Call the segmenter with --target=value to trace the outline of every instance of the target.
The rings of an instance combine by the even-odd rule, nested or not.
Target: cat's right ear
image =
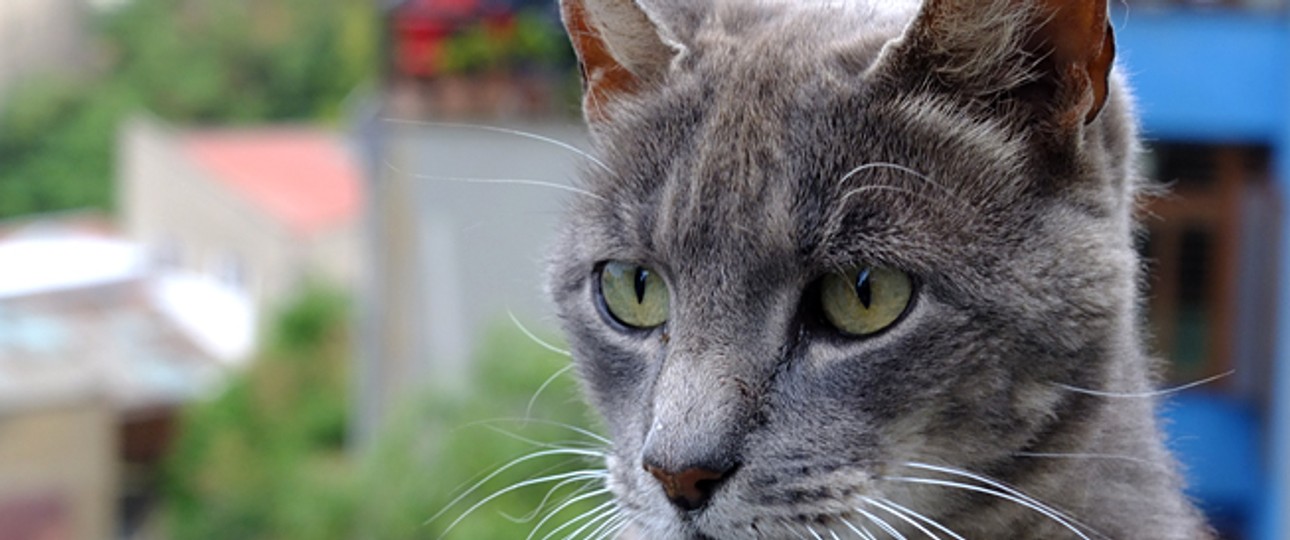
[[[675,9],[662,10],[657,7],[646,7],[638,0],[561,0],[560,5],[563,20],[579,62],[582,74],[584,114],[589,122],[602,121],[615,101],[662,82],[673,60],[686,51],[688,35],[697,23],[697,15],[692,8],[681,7],[681,19],[677,20]],[[671,18],[665,22],[659,14],[666,11]]]
[[[1108,20],[1107,0],[925,0],[922,8],[901,39],[889,45],[877,65],[887,77],[918,88],[943,88],[960,95],[968,95],[985,103],[1021,105],[1034,115],[1033,119],[1060,131],[1071,132],[1097,118],[1106,101],[1109,87],[1108,79],[1115,57],[1114,35]]]

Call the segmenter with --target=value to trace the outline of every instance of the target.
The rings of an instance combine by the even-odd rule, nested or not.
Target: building
[[[120,140],[119,205],[125,235],[142,243],[160,265],[211,276],[236,289],[245,291],[261,309],[273,307],[311,281],[346,287],[357,280],[360,269],[359,236],[361,195],[359,173],[340,136],[313,128],[281,127],[238,129],[174,130],[151,118],[139,117],[125,123]]]
[[[34,75],[51,74],[74,75],[85,69],[91,59],[89,52],[86,23],[90,9],[85,0],[6,0],[0,3],[0,100],[14,84]]]
[[[1135,1],[1115,8],[1119,58],[1130,74],[1148,143],[1150,174],[1171,186],[1172,194],[1145,201],[1148,235],[1142,247],[1154,267],[1148,295],[1155,349],[1170,359],[1171,381],[1179,385],[1215,377],[1219,379],[1168,399],[1165,412],[1197,497],[1226,538],[1290,539],[1290,220],[1286,219],[1290,186],[1290,6],[1283,0],[1210,2]]]
[[[154,476],[180,404],[210,392],[250,351],[255,324],[249,302],[215,282],[190,275],[155,273],[141,247],[114,234],[107,220],[83,215],[58,215],[0,227],[0,327],[0,538],[9,540],[126,538],[138,526],[154,487]]]

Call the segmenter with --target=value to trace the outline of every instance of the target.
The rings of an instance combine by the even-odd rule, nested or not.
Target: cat
[[[551,258],[548,283],[586,395],[609,431],[606,467],[616,515],[624,538],[704,540],[752,538],[1195,539],[1213,535],[1188,498],[1154,417],[1154,364],[1143,350],[1133,210],[1141,184],[1134,171],[1136,141],[1130,99],[1114,63],[1114,39],[1105,0],[928,0],[924,4],[873,0],[846,3],[695,0],[561,0],[561,12],[583,72],[583,109],[594,147]]]

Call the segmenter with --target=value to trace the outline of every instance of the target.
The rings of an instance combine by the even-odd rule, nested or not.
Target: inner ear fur
[[[1108,95],[1109,77],[1115,55],[1114,33],[1108,19],[1106,0],[1045,0],[1040,3],[1047,18],[1031,38],[1029,46],[1044,55],[1062,85],[1075,88],[1080,95],[1080,106],[1085,109],[1084,123],[1092,122],[1104,106]]]
[[[990,101],[1013,99],[1023,101],[1061,129],[1075,129],[1096,119],[1107,99],[1110,73],[1115,56],[1114,35],[1108,19],[1106,0],[927,0],[905,34],[885,53],[879,67],[890,70],[898,80],[937,84],[951,91]]]
[[[664,42],[658,27],[634,0],[560,0],[562,18],[577,56],[582,74],[584,95],[583,102],[584,113],[588,120],[604,119],[607,107],[616,100],[639,91],[647,85],[659,83],[676,51],[674,46]]]

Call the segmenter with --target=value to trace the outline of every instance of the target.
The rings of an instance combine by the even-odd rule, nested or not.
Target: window
[[[1167,193],[1143,201],[1143,220],[1148,235],[1140,247],[1148,261],[1147,303],[1152,349],[1169,360],[1169,378],[1176,383],[1186,383],[1235,370],[1236,375],[1215,383],[1215,387],[1266,398],[1274,331],[1275,304],[1271,291],[1276,269],[1280,209],[1276,207],[1268,148],[1252,146],[1221,146],[1175,143],[1155,144],[1148,156],[1148,172],[1170,189]]]

